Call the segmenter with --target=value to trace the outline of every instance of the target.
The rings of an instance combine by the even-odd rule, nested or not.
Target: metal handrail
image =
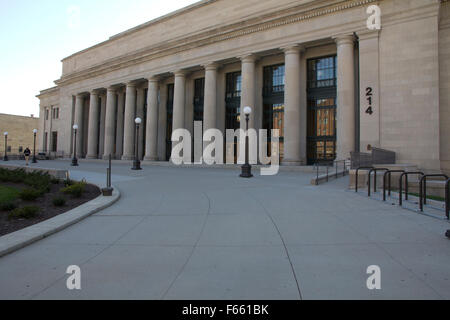
[[[446,215],[447,219],[450,219],[450,180],[449,178],[446,182],[445,189],[445,199]]]
[[[426,204],[427,204],[426,198],[427,196],[427,192],[426,188],[427,180],[428,177],[443,177],[447,180],[450,178],[445,174],[427,174],[429,175],[425,175],[421,178],[419,186],[419,199],[420,211],[424,212],[423,211],[423,205]]]
[[[405,175],[405,200],[408,200],[408,176],[413,174],[417,175],[421,175],[424,176],[424,173],[422,172],[417,171],[415,172],[404,172],[404,173],[400,175],[399,184],[399,205],[402,206],[403,202],[402,196],[403,192],[403,178]]]
[[[374,194],[377,190],[377,172],[380,171],[389,171],[389,169],[387,168],[374,168],[370,170],[368,174],[368,197],[372,196],[371,195],[371,175],[373,171],[375,173],[374,180]]]
[[[369,170],[375,168],[373,167],[360,167],[356,169],[355,190],[356,194],[358,191],[358,184],[359,170]]]
[[[339,175],[338,173],[339,163],[343,163],[343,176],[347,175],[346,174],[347,168],[346,161],[348,160],[335,160],[334,163],[335,161],[336,171],[336,179],[338,179],[338,175]]]
[[[387,170],[389,171],[385,172],[383,179],[383,201],[386,201],[386,177],[389,176],[388,193],[389,196],[391,196],[391,183],[392,173],[404,173],[407,171],[403,170]]]

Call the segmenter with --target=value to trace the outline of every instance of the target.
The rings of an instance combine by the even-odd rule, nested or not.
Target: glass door
[[[325,57],[308,60],[308,123],[307,133],[308,137],[307,155],[309,164],[333,162],[336,157],[336,85],[337,63],[336,56]]]

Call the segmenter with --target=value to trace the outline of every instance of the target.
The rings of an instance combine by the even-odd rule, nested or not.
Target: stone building
[[[4,155],[5,145],[4,133],[8,131],[8,138],[7,143],[8,149],[8,153],[13,154],[17,154],[22,153],[25,148],[29,147],[33,153],[34,139],[33,129],[39,129],[39,119],[34,117],[30,117],[5,114],[0,114],[0,129],[1,133],[0,144],[0,153],[2,157]],[[36,138],[36,153],[39,149],[39,140]]]
[[[317,161],[348,158],[351,151],[365,151],[372,146],[395,151],[399,162],[415,164],[425,169],[450,171],[450,3],[444,0],[205,0],[116,35],[103,42],[63,59],[63,72],[55,87],[41,92],[40,140],[44,149],[52,147],[70,154],[73,144],[73,124],[78,124],[77,149],[79,157],[100,158],[113,154],[115,159],[133,159],[135,131],[134,120],[137,115],[144,120],[139,133],[140,157],[146,160],[168,161],[170,157],[172,129],[185,128],[192,132],[195,120],[203,121],[203,128],[236,129],[241,126],[241,107],[253,106],[250,125],[256,129],[281,129],[282,163],[289,165],[311,164]],[[372,5],[378,5],[381,10],[381,30],[370,30],[366,22],[370,16],[366,10]],[[56,108],[59,112],[57,120],[47,117]]]

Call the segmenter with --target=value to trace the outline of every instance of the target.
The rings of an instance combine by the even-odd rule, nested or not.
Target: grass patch
[[[437,196],[429,195],[428,194],[426,198],[432,200],[444,202],[445,200],[445,198]],[[414,196],[419,197],[421,196],[417,193],[408,193],[408,194]]]
[[[2,203],[6,203],[11,202],[17,199],[20,192],[19,189],[13,187],[9,187],[3,186],[0,185],[0,204]]]

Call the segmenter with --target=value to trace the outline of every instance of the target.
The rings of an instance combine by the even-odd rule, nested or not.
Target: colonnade
[[[106,101],[99,99],[99,89],[90,90],[87,153],[86,158],[108,158],[110,154],[116,159],[129,160],[134,159],[135,134],[135,117],[141,117],[146,126],[141,125],[140,139],[139,143],[143,146],[145,134],[145,154],[139,154],[140,158],[150,161],[163,160],[158,158],[158,114],[161,110],[158,97],[161,79],[153,74],[148,77],[147,109],[146,119],[144,119],[144,109],[145,97],[144,90],[137,80],[126,82],[124,91],[122,86],[114,85],[106,88]],[[351,34],[335,38],[337,53],[337,158],[341,159],[348,158],[351,151],[355,150],[355,83],[354,60],[354,39]],[[301,109],[301,66],[300,59],[305,49],[303,45],[295,44],[282,49],[285,57],[285,104],[284,165],[298,165],[304,163],[301,154],[302,139],[306,139],[302,134],[301,126],[306,115]],[[203,64],[205,75],[204,110],[204,130],[215,128],[217,116],[217,89],[219,63],[213,62]],[[256,70],[257,54],[249,54],[239,57],[241,63],[242,88],[241,93],[241,112],[244,106],[254,107],[256,102]],[[185,127],[186,70],[174,71],[173,130]],[[74,123],[80,124],[83,118],[85,94],[76,94]],[[250,128],[256,127],[253,113],[250,118]],[[84,137],[80,133],[77,137],[77,144],[81,144]],[[105,102],[105,112],[99,112]],[[84,156],[79,149],[79,157]],[[105,118],[99,120],[99,115]],[[241,127],[245,122],[241,121]]]

